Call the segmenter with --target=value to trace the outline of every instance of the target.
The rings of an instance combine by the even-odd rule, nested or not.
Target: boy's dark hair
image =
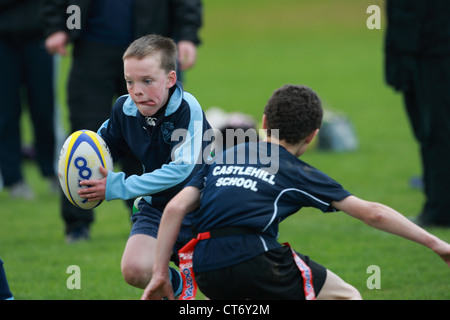
[[[278,129],[278,139],[287,141],[287,143],[294,144],[299,142],[321,126],[323,113],[320,99],[314,91],[307,86],[299,85],[290,85],[288,84],[276,90],[268,101],[264,111],[266,118],[268,128],[267,135],[271,136],[271,129]]]
[[[157,35],[150,34],[142,37],[132,42],[125,52],[123,56],[123,60],[133,57],[133,58],[142,59],[146,58],[148,56],[152,56],[156,54],[156,53],[160,53],[161,59],[161,68],[165,70],[168,74],[171,70],[176,71],[177,57],[177,47],[175,43],[172,39]]]

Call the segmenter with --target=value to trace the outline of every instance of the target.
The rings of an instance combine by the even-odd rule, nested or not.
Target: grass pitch
[[[380,30],[370,30],[366,27],[367,7],[372,4],[383,5],[383,1],[351,0],[334,1],[294,0],[271,1],[267,0],[227,1],[204,0],[204,26],[201,33],[203,41],[196,66],[185,75],[185,89],[195,95],[206,110],[214,105],[230,111],[247,112],[259,120],[266,101],[275,89],[286,83],[298,83],[308,85],[320,95],[327,107],[346,114],[354,124],[359,142],[359,149],[350,153],[328,153],[311,148],[302,158],[327,173],[354,194],[364,199],[385,203],[411,218],[420,212],[423,201],[422,191],[409,188],[410,177],[421,174],[418,147],[413,138],[400,96],[385,85],[383,74],[383,38],[385,27],[384,14]],[[129,216],[123,202],[117,201],[102,204],[97,210],[90,241],[69,245],[65,244],[58,197],[47,193],[47,184],[41,178],[34,163],[24,163],[26,177],[37,194],[37,199],[30,202],[10,199],[6,191],[0,191],[0,252],[15,299],[138,299],[142,291],[125,284],[120,272],[120,260],[130,227]],[[321,263],[359,289],[364,299],[450,299],[450,273],[448,268],[433,252],[416,244],[373,229],[341,213],[323,214],[316,210],[304,209],[281,224],[281,241],[289,241],[294,248]],[[66,72],[70,59],[62,61],[62,76],[59,84],[63,127],[68,128],[64,89]],[[81,289],[68,289],[67,281],[71,274],[66,271],[70,265],[79,265]],[[371,275],[366,269],[373,264],[380,268],[380,289],[369,289],[366,282]],[[434,228],[429,231],[450,242],[450,230]],[[24,119],[24,141],[32,141],[26,113]]]

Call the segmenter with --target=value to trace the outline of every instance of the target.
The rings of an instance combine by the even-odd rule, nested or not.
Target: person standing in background
[[[41,9],[41,15],[45,28],[47,50],[53,54],[66,55],[69,42],[73,45],[72,64],[68,81],[68,100],[70,127],[71,132],[83,129],[96,131],[105,120],[109,118],[113,101],[118,97],[127,93],[123,71],[122,55],[132,41],[146,34],[157,34],[174,39],[177,43],[179,54],[179,69],[183,71],[192,67],[196,60],[196,48],[200,43],[198,32],[202,24],[202,5],[200,0],[172,0],[168,1],[150,0],[84,0],[75,2],[64,0],[44,0]],[[71,242],[89,238],[89,229],[94,220],[93,211],[76,208],[63,196],[61,196],[61,211],[65,226],[66,241]],[[68,29],[66,23],[69,16],[66,12],[69,5],[77,5],[80,10],[80,29]],[[131,153],[128,158],[122,160],[122,170],[129,175],[142,173],[142,167]],[[126,202],[131,209],[133,200]]]
[[[10,290],[5,270],[3,266],[3,262],[0,258],[0,300],[14,300],[14,297]]]
[[[31,200],[35,197],[33,190],[26,182],[22,169],[21,135],[20,120],[22,109],[28,107],[33,127],[33,135],[36,154],[36,159],[43,177],[49,181],[51,188],[57,184],[55,164],[55,142],[53,74],[53,57],[46,52],[44,45],[43,30],[39,26],[36,12],[39,7],[39,0],[18,1],[8,0],[0,0],[0,95],[2,99],[0,106],[0,170],[4,185],[9,191],[11,197]]]
[[[425,203],[421,213],[417,219],[417,223],[423,226],[431,226],[450,227],[450,196],[450,89],[450,2],[446,0],[425,1],[417,0],[387,0],[387,14],[388,24],[385,40],[385,70],[386,82],[396,90],[401,92],[414,135],[420,146],[420,150],[425,198]]]

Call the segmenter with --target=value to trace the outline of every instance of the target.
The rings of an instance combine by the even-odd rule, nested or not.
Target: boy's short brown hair
[[[148,56],[152,56],[156,54],[156,53],[160,53],[161,59],[161,68],[165,70],[167,74],[171,71],[176,71],[177,59],[177,47],[175,43],[172,39],[157,35],[151,34],[142,37],[132,42],[123,55],[123,60],[133,57],[139,59],[143,59]]]
[[[264,111],[266,118],[268,128],[267,133],[271,137],[271,129],[278,129],[278,139],[287,141],[287,143],[294,144],[299,142],[321,126],[323,113],[320,99],[314,91],[307,86],[299,85],[292,85],[288,84],[276,90],[268,101]]]

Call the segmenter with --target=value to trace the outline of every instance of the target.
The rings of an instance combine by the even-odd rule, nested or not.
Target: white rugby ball
[[[87,187],[79,184],[82,180],[89,180],[102,179],[103,175],[100,173],[99,168],[101,166],[108,170],[113,170],[113,162],[108,147],[103,139],[95,132],[88,130],[81,130],[73,133],[66,139],[60,152],[58,167],[58,174],[61,187],[65,195],[72,204],[77,207],[88,210],[96,207],[101,204],[102,200],[96,201],[88,201],[78,195],[78,190]]]

